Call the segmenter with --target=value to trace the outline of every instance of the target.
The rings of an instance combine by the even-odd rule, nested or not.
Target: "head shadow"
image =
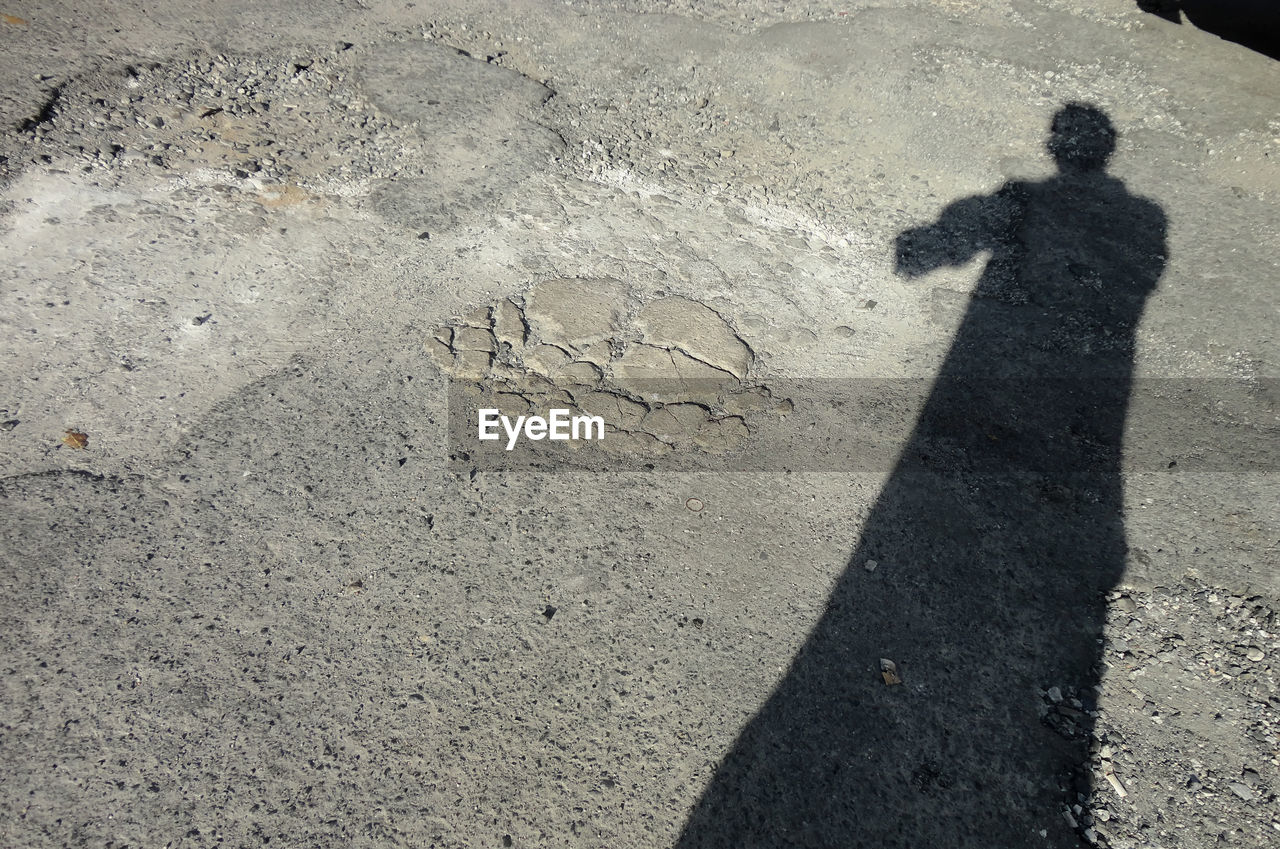
[[[1062,172],[1096,171],[1105,168],[1115,149],[1116,141],[1116,131],[1108,116],[1096,107],[1079,103],[1070,103],[1059,110],[1053,117],[1046,147]]]
[[[1126,550],[1120,458],[1137,322],[1164,268],[1166,219],[1156,203],[1130,194],[1123,182],[1105,171],[1118,135],[1106,113],[1089,104],[1069,103],[1052,118],[1046,145],[1059,170],[1044,181],[1011,181],[993,192],[952,202],[934,222],[901,232],[894,245],[897,271],[910,279],[990,253],[916,422],[819,619],[776,688],[721,759],[683,828],[678,847],[1077,847],[1081,838],[1060,815],[1065,806],[1088,805],[1093,790],[1088,769],[1106,594],[1122,573]],[[882,670],[888,660],[900,681]]]

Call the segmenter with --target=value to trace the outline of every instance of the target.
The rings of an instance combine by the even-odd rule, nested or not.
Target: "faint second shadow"
[[[1195,27],[1276,59],[1280,59],[1280,4],[1273,0],[1137,0],[1138,8],[1175,23],[1183,23],[1182,18]]]
[[[1009,182],[992,194],[955,201],[931,225],[904,231],[896,241],[897,270],[910,278],[990,251],[991,255],[921,414],[823,614],[776,689],[725,755],[682,829],[678,849],[774,847],[1063,847],[1080,845],[1081,837],[1061,813],[1093,790],[1087,766],[1106,593],[1119,580],[1126,554],[1120,454],[1133,361],[1135,327],[1164,267],[1166,222],[1159,205],[1132,194],[1105,170],[1116,133],[1105,113],[1085,104],[1067,104],[1053,118],[1048,147],[1059,173],[1041,182]],[[893,661],[902,684],[881,672],[881,658]]]

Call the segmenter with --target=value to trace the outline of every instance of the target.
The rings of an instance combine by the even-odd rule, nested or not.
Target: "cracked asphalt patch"
[[[504,299],[434,331],[426,347],[443,368],[466,385],[454,388],[451,404],[459,410],[455,442],[470,443],[466,435],[475,429],[473,411],[490,406],[513,419],[527,415],[547,416],[552,408],[604,418],[603,450],[635,459],[689,447],[718,453],[736,448],[750,434],[749,417],[765,413],[784,414],[791,408],[788,399],[774,399],[768,387],[747,381],[754,359],[750,348],[719,313],[704,304],[678,296],[665,296],[641,305],[624,284],[614,279],[552,279],[536,284],[516,300]]]

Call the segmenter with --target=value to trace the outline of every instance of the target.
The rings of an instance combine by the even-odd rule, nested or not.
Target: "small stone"
[[[878,561],[874,559],[869,559],[865,562],[864,567],[867,572],[873,572],[877,569],[878,565]]]
[[[885,684],[890,686],[903,684],[903,680],[899,674],[898,669],[895,662],[882,657],[879,661],[880,671]]]
[[[1063,700],[1063,694],[1058,686],[1049,687],[1046,693],[1047,697],[1052,703],[1057,704],[1061,703]]]
[[[1128,794],[1116,775],[1110,769],[1104,769],[1104,776],[1113,789],[1120,798],[1125,798]]]
[[[1246,653],[1247,658],[1251,661],[1257,662],[1263,660],[1266,654],[1262,650],[1255,646],[1248,649]]]
[[[549,621],[554,617],[557,612],[557,608],[551,605],[547,605],[544,610],[542,614],[545,618]]]
[[[1250,802],[1256,798],[1256,793],[1249,787],[1241,783],[1233,783],[1229,786],[1233,793],[1243,801]]]

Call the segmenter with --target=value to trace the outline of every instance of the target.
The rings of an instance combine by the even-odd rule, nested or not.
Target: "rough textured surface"
[[[8,592],[0,606],[0,844],[18,846],[745,846],[1266,847],[1279,838],[1280,501],[1275,465],[1280,63],[1118,0],[923,0],[877,3],[578,0],[554,4],[452,2],[76,4],[45,0],[0,14],[0,549]],[[560,405],[603,415],[623,440],[588,462],[550,456],[497,472],[451,431],[456,398],[517,410]],[[954,381],[956,365],[1025,369],[1053,362],[1076,378],[1111,367],[1143,390],[1079,405],[1032,382],[985,396]],[[1046,145],[1055,113],[1072,100],[1093,103],[1118,131],[1106,173],[1064,178]],[[1183,419],[1204,424],[1196,445],[1155,439]],[[1156,278],[1140,307],[1114,290],[1145,273]]]
[[[786,414],[792,408],[788,399],[775,400],[767,387],[744,383],[751,365],[751,350],[717,312],[698,302],[678,297],[658,297],[632,314],[633,297],[621,282],[610,279],[554,279],[540,282],[519,298],[524,307],[507,298],[434,331],[426,346],[445,371],[461,379],[452,399],[451,444],[480,448],[473,438],[478,408],[498,409],[511,419],[525,415],[548,416],[551,409],[563,409],[570,415],[602,416],[604,423],[604,468],[617,468],[622,457],[650,459],[676,448],[722,452],[738,446],[750,432],[744,414]],[[545,457],[547,463],[569,463],[570,457]],[[498,439],[490,455],[507,450]]]

